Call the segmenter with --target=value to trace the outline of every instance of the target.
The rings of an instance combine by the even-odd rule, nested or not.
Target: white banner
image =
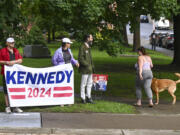
[[[12,107],[33,106],[55,105],[68,104],[74,104],[74,73],[73,68],[71,64],[66,64],[52,67],[44,68],[31,68],[16,64],[17,65],[11,66],[5,66],[5,75],[8,93],[11,108]]]

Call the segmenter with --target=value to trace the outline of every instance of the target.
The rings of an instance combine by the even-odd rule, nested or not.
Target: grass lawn
[[[134,86],[135,78],[135,70],[134,65],[137,60],[137,56],[126,57],[122,56],[116,57],[112,57],[108,56],[106,52],[100,51],[93,49],[92,52],[95,68],[97,74],[108,74],[109,78],[107,91],[103,93],[103,96],[110,97],[126,98],[135,99],[135,90]],[[135,113],[134,107],[125,104],[121,104],[117,102],[96,101],[97,104],[93,105],[87,104],[88,105],[83,105],[79,103],[78,98],[76,103],[70,107],[65,107],[61,108],[57,106],[51,107],[33,107],[25,109],[28,111],[32,111],[55,112],[104,112],[125,113]],[[160,53],[148,50],[149,55],[152,57],[154,65],[153,71],[154,77],[159,78],[167,78],[175,80],[179,79],[174,75],[175,71],[180,73],[180,69],[176,67],[169,65],[173,59]],[[23,65],[31,67],[46,67],[51,66],[51,59],[49,58],[40,59],[24,58]],[[76,67],[75,70],[75,92],[77,95],[80,91],[80,81],[81,77]],[[167,91],[160,93],[160,100],[166,100],[170,101],[171,97]],[[48,46],[51,51],[51,55],[53,55],[55,50],[60,46],[57,44],[49,44]],[[0,111],[4,111],[4,102],[3,95],[4,94],[0,93]],[[131,48],[124,48],[124,54],[137,55],[136,53],[131,51]],[[177,100],[180,100],[180,84],[177,85],[177,90],[175,94],[177,96]],[[78,49],[72,48],[73,53],[75,58],[77,59]],[[92,95],[97,95],[100,93],[96,93],[93,91]],[[22,53],[22,49],[19,49],[21,53]],[[146,95],[142,96],[146,99]],[[0,86],[2,83],[0,80]]]
[[[57,106],[45,107],[41,107],[25,108],[25,111],[32,112],[64,112],[62,113],[69,112],[83,113],[86,112],[93,112],[100,113],[98,112],[105,113],[127,113],[125,114],[135,113],[136,111],[134,107],[130,105],[120,103],[116,102],[105,101],[101,100],[96,101],[95,100],[96,104],[84,104],[80,103],[80,98],[76,99],[76,100],[74,105],[61,107]]]

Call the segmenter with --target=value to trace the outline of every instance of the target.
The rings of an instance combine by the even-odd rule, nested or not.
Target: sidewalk
[[[139,114],[124,114],[102,113],[38,113],[41,115],[39,121],[41,124],[40,128],[38,127],[34,127],[27,125],[24,122],[22,127],[0,127],[0,135],[4,135],[4,134],[8,135],[25,134],[34,135],[41,134],[46,135],[50,134],[69,135],[180,135],[180,102],[177,101],[176,105],[171,105],[171,101],[165,101],[167,102],[161,100],[159,105],[153,107],[149,109],[147,101],[143,101],[143,107],[138,107],[136,108]],[[13,123],[19,121],[23,120],[19,117],[29,116],[25,113],[23,113],[18,115],[18,117],[10,117],[16,114],[6,114],[7,116],[0,115],[0,117],[4,117],[8,122],[8,116]],[[103,99],[103,100],[119,102],[129,104],[131,105],[136,101],[132,99],[112,98],[108,97],[108,99]],[[29,117],[27,123],[31,123],[29,122],[33,120],[29,120]],[[37,123],[37,118],[36,121],[34,119],[34,124]]]
[[[65,129],[51,128],[53,129],[47,128],[41,128],[37,129],[31,128],[33,129],[28,128],[24,129],[26,128],[16,129],[12,128],[8,128],[5,130],[0,128],[0,135],[178,135],[180,134],[180,130],[142,130],[120,129]],[[9,131],[14,131],[13,133]]]
[[[148,107],[148,103],[145,99],[143,102],[143,107],[138,107],[136,108],[139,114],[124,114],[102,113],[39,113],[40,117],[39,118],[38,114],[32,119],[29,114],[35,114],[33,113],[11,114],[0,113],[0,124],[6,123],[12,121],[13,124],[16,124],[16,126],[10,126],[4,127],[0,126],[0,135],[8,135],[25,134],[32,135],[30,134],[36,135],[40,134],[45,135],[51,134],[66,135],[146,135],[180,135],[180,102],[177,101],[176,105],[171,105],[171,101],[166,101],[160,100],[160,104],[151,108]],[[108,97],[109,98],[103,98],[103,100],[118,102],[124,103],[132,105],[135,101],[135,99],[128,99]],[[40,127],[28,125],[31,123],[34,125],[40,122]],[[27,120],[26,124],[23,119],[25,116]],[[1,117],[3,117],[5,121],[1,121]],[[22,123],[21,127],[19,123]]]
[[[53,128],[74,129],[139,129],[168,130],[180,130],[180,115],[149,115],[133,114],[120,114],[100,113],[42,113],[42,126],[45,128]]]
[[[12,127],[6,128],[0,128],[0,135],[17,135],[21,134],[21,135],[25,134],[32,135],[30,134],[37,135],[41,134],[44,135],[52,134],[65,135],[146,135],[179,135],[180,133],[180,115],[152,115],[148,114],[144,115],[140,114],[121,114],[101,113],[41,113],[42,123],[41,128],[36,128],[22,127],[16,128]]]
[[[160,98],[159,104],[158,105],[154,105],[154,107],[153,108],[149,108],[148,105],[148,100],[146,99],[142,99],[142,107],[136,107],[137,113],[142,114],[158,115],[162,115],[162,114],[166,115],[167,114],[174,115],[179,114],[180,116],[180,101],[177,100],[175,105],[172,105],[172,99],[168,101],[166,101]],[[134,98],[135,99],[129,98],[131,99],[121,97],[101,96],[99,97],[94,97],[95,100],[103,100],[107,101],[123,103],[131,105],[135,105],[133,104],[136,103],[136,99]],[[155,98],[153,102],[155,103],[156,99]]]

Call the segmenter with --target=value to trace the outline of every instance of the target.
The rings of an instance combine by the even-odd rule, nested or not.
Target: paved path
[[[165,101],[160,98],[160,100],[159,105],[154,105],[154,107],[153,108],[149,108],[148,105],[148,101],[147,99],[143,99],[142,102],[142,107],[136,107],[138,113],[141,114],[159,115],[164,114],[170,114],[174,115],[176,114],[180,114],[180,101],[177,100],[176,104],[174,105],[172,105],[172,100],[168,101]],[[123,103],[127,104],[132,105],[137,102],[135,98],[133,99],[124,98],[120,97],[113,97],[107,96],[109,97],[103,96],[99,97],[96,97],[96,100],[100,100],[111,101],[116,102]],[[155,100],[154,101],[155,103]]]
[[[160,102],[160,104],[158,105],[154,105],[154,107],[152,108],[147,107],[147,105],[148,103],[142,107],[138,107],[137,109],[140,113],[141,114],[145,114],[160,115],[167,115],[165,114],[170,115],[178,115],[176,114],[180,115],[180,102],[178,101],[176,105],[172,105],[171,102],[163,101],[165,102]]]
[[[142,130],[124,129],[69,129],[51,128],[42,128],[32,129],[30,128],[26,129],[22,128],[14,129],[16,128],[2,129],[0,127],[0,135],[178,135],[180,134],[180,130]],[[13,131],[14,131],[14,133],[10,132]]]
[[[128,115],[120,114],[97,113],[42,113],[42,119],[43,127],[47,128],[51,128],[80,129],[143,129],[170,130],[180,130],[180,115],[137,115],[132,114]]]
[[[36,135],[47,135],[51,134],[56,135],[54,134],[63,135],[146,135],[179,135],[180,133],[180,115],[153,115],[131,114],[129,115],[121,114],[99,113],[43,113],[41,114],[42,120],[42,128],[20,128],[22,127],[16,128],[12,127],[8,128],[4,128],[0,127],[0,135]]]
[[[164,48],[158,47],[156,47],[156,51],[159,52],[160,52],[168,56],[173,57],[174,53],[174,51],[173,50],[169,50]],[[148,49],[151,49],[152,46],[149,44],[149,40],[147,38],[143,37],[141,37],[141,46],[143,46]],[[131,35],[128,35],[128,42],[131,44],[133,44],[133,34],[129,34]]]

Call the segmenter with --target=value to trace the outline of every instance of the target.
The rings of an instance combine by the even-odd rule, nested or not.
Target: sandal
[[[143,106],[136,103],[133,105],[137,107],[141,107]]]
[[[152,108],[153,106],[153,104],[149,104],[149,107]]]

